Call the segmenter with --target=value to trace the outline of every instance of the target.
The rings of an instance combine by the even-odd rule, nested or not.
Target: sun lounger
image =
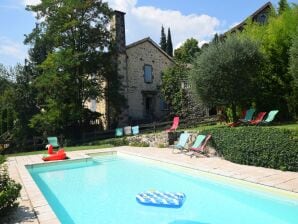
[[[179,117],[174,117],[172,126],[170,127],[172,128],[166,129],[166,132],[175,131],[176,131],[177,127],[178,129],[179,121]]]
[[[49,144],[53,146],[55,148],[59,148],[60,146],[58,142],[58,141],[57,137],[47,137],[48,143]]]
[[[267,118],[259,123],[259,125],[267,125],[272,122],[279,111],[280,110],[273,110],[269,112]]]
[[[187,151],[189,150],[186,148],[187,142],[190,136],[190,134],[188,133],[182,133],[179,138],[179,139],[178,143],[174,146],[173,151],[173,153],[175,149],[181,150],[179,151],[181,152],[186,150]]]
[[[116,128],[115,131],[115,136],[118,137],[122,137],[123,135],[123,128]]]
[[[196,153],[204,153],[204,150],[207,143],[211,137],[211,135],[198,135],[196,138],[196,139],[193,145],[189,150],[194,152],[191,156],[195,154]]]

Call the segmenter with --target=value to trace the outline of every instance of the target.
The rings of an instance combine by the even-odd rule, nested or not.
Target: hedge
[[[269,127],[249,127],[245,126],[234,128],[227,127],[219,128],[213,128],[203,131],[203,133],[212,135],[212,143],[218,153],[228,160],[237,163],[241,164],[259,166],[283,170],[294,171],[298,172],[298,134],[297,130],[293,130]]]
[[[18,204],[16,200],[20,195],[21,185],[17,183],[9,177],[6,164],[1,164],[5,160],[3,159],[4,157],[0,155],[0,205],[0,217],[5,217],[11,209],[17,206]]]

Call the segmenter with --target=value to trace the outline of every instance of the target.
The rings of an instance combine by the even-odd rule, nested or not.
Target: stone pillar
[[[114,11],[114,15],[112,19],[111,24],[112,35],[115,42],[116,52],[117,70],[119,81],[120,81],[123,88],[120,92],[120,94],[124,96],[127,100],[128,99],[128,95],[127,93],[128,89],[127,64],[126,44],[125,31],[125,13],[120,11]],[[118,117],[119,122],[119,126],[122,126],[127,125],[128,121],[128,109],[126,106]]]

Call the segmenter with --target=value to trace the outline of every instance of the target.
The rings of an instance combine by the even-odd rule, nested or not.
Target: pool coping
[[[170,149],[151,148],[131,147],[123,146],[114,148],[86,150],[82,151],[68,152],[69,158],[68,162],[84,160],[88,160],[97,154],[117,153],[151,160],[176,166],[182,167],[210,175],[211,174],[220,177],[228,178],[239,183],[244,183],[263,188],[276,193],[281,193],[293,197],[298,198],[298,173],[294,172],[286,172],[264,168],[247,166],[235,164],[219,158],[190,158],[183,154],[173,154]],[[46,164],[53,165],[64,161],[59,161],[43,162],[41,159],[41,155],[33,155],[31,156],[10,157],[7,162],[10,176],[22,185],[20,204],[25,201],[30,204],[31,208],[35,215],[36,220],[26,220],[30,223],[33,223],[50,224],[61,223],[34,181],[26,167],[34,165],[38,166]],[[273,184],[267,184],[257,179],[238,177],[228,170],[226,173],[211,166],[213,161],[215,164],[216,162],[225,164],[229,166],[232,164],[236,167],[249,167],[249,169],[258,170],[263,170],[268,171],[268,175],[263,178],[275,177],[271,173],[284,173],[291,176],[292,174],[293,178],[289,177],[289,181],[293,180],[297,180],[297,187],[295,181],[293,191],[277,187],[280,185],[271,186]],[[209,163],[210,168],[201,165],[204,161]]]

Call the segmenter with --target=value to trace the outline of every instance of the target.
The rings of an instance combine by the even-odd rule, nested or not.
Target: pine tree
[[[160,44],[161,50],[162,48],[165,52],[167,49],[167,43],[166,36],[164,31],[164,27],[162,25],[161,30],[161,35]]]
[[[280,0],[278,3],[279,7],[278,8],[278,13],[279,15],[283,13],[282,12],[290,8],[288,3],[287,0]]]
[[[167,45],[166,51],[168,55],[170,55],[172,58],[173,54],[173,47],[172,43],[171,36],[170,28],[168,28],[168,33],[166,45]]]

